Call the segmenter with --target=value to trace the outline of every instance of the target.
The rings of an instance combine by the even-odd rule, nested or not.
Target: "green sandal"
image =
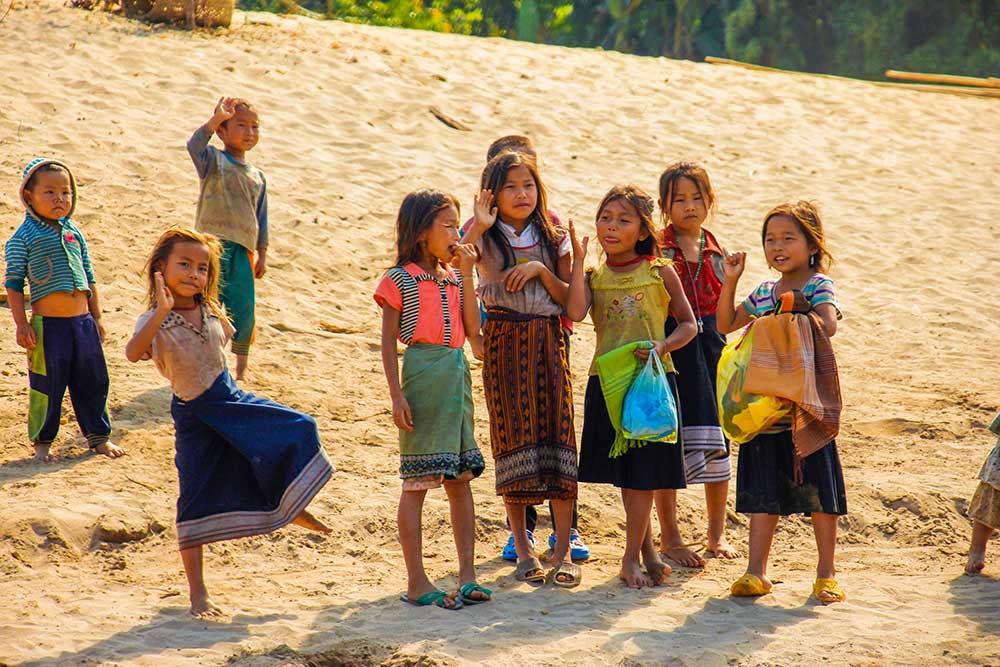
[[[439,589],[429,592],[421,596],[415,600],[411,599],[404,593],[400,598],[402,601],[415,606],[435,606],[450,611],[461,609],[464,605],[462,599],[454,599],[454,606],[448,607],[444,605],[444,600],[449,596],[445,591]]]
[[[458,600],[465,604],[472,605],[490,602],[493,591],[476,583],[466,583],[460,587],[459,592]],[[470,597],[475,592],[481,593],[487,596],[485,599],[481,599]]]

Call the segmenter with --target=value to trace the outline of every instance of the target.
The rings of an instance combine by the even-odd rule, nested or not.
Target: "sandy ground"
[[[56,0],[20,1],[0,27],[0,218],[5,236],[23,219],[16,194],[21,167],[36,154],[56,155],[75,166],[81,192],[75,220],[87,233],[105,305],[115,438],[130,454],[116,463],[87,454],[70,418],[50,465],[31,463],[25,438],[26,376],[9,316],[3,315],[0,392],[0,662],[23,665],[323,665],[1000,665],[1000,550],[994,541],[986,577],[961,577],[970,530],[963,514],[991,439],[985,428],[1000,403],[994,375],[1000,306],[994,297],[1000,174],[996,154],[998,100],[920,93],[849,81],[481,39],[238,12],[232,30],[191,34],[64,7]],[[824,212],[845,319],[836,340],[846,405],[841,445],[851,513],[842,520],[838,561],[848,602],[824,608],[809,597],[816,553],[808,520],[791,517],[778,527],[771,572],[782,584],[758,602],[729,599],[726,589],[746,563],[710,561],[704,570],[677,569],[666,587],[634,593],[616,581],[625,519],[615,490],[585,485],[580,494],[581,529],[595,551],[579,590],[519,585],[498,553],[507,536],[490,469],[476,484],[478,556],[482,581],[496,590],[496,601],[454,613],[403,606],[404,572],[395,532],[397,448],[378,353],[378,312],[369,295],[392,258],[394,213],[406,191],[424,186],[445,187],[470,205],[488,143],[511,131],[535,137],[554,210],[589,227],[601,195],[612,184],[631,181],[653,191],[660,169],[674,158],[698,159],[712,174],[721,205],[712,227],[729,248],[750,250],[746,290],[767,275],[757,235],[764,211],[787,198],[815,198]],[[327,450],[341,470],[312,506],[336,528],[327,538],[290,527],[272,535],[207,547],[207,576],[214,598],[233,615],[222,624],[191,620],[172,524],[176,485],[166,383],[150,364],[129,365],[122,351],[144,303],[140,266],[164,226],[192,223],[198,183],[183,144],[223,94],[250,97],[262,110],[262,141],[249,157],[268,175],[272,220],[270,272],[259,286],[259,332],[248,389],[316,415]],[[456,570],[443,493],[430,497],[425,522],[428,569],[443,586],[453,585]],[[680,494],[681,527],[692,542],[705,530],[703,494],[696,487]],[[593,345],[592,327],[583,325],[574,341],[573,364],[579,409]],[[729,539],[746,548],[746,518],[731,514]],[[477,430],[488,451],[488,431],[477,373]],[[448,128],[428,112],[432,105],[469,126],[468,132]]]

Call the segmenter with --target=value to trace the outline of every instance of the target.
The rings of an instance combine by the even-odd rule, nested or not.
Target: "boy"
[[[530,137],[522,135],[506,135],[496,140],[489,146],[486,157],[487,163],[503,152],[517,152],[537,161],[537,155],[534,144]],[[591,554],[589,548],[582,540],[578,531],[578,520],[577,503],[574,501],[570,539],[571,560],[587,560]],[[537,520],[537,512],[532,504],[525,507],[526,515],[526,525],[529,542],[534,545],[533,535]],[[564,315],[561,319],[563,330],[563,338],[568,359],[570,347],[570,338],[573,332],[573,321]],[[469,235],[474,221],[474,217],[466,221],[462,229],[463,243],[475,243],[479,237],[478,230]],[[504,560],[515,561],[517,557],[514,545],[514,536],[511,532],[502,553]],[[476,359],[482,359],[482,339],[480,334],[468,340]],[[548,216],[557,229],[563,229],[561,221],[552,211],[548,211]],[[549,540],[550,548],[554,548],[555,536],[554,531]],[[555,530],[555,524],[550,503],[550,517]],[[485,310],[480,306],[481,314],[484,320],[486,316]]]
[[[247,369],[250,346],[254,339],[255,311],[254,279],[261,279],[265,275],[268,232],[266,183],[261,171],[245,162],[246,153],[256,145],[259,138],[259,117],[251,102],[237,98],[222,97],[219,101],[210,120],[196,130],[186,145],[200,178],[200,193],[196,218],[196,230],[218,236],[224,249],[221,261],[219,295],[231,318],[236,330],[232,340],[232,350],[237,357],[236,378],[242,380]],[[213,133],[225,144],[222,152],[209,144]]]
[[[109,379],[102,347],[104,336],[97,290],[85,238],[70,219],[76,204],[76,183],[68,166],[56,160],[38,158],[29,163],[23,170],[20,196],[26,209],[25,219],[5,245],[6,276],[5,285],[16,329],[17,344],[29,351],[29,402],[28,429],[38,462],[51,462],[50,449],[59,429],[63,396],[68,388],[78,424],[91,450],[112,458],[121,457],[126,451],[109,441],[111,426],[106,408]],[[27,278],[30,292],[31,320],[25,314],[24,283]]]

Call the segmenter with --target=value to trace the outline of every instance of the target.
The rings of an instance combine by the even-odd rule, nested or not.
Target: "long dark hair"
[[[432,226],[437,214],[451,206],[460,211],[459,201],[452,195],[439,190],[423,189],[409,193],[405,196],[398,213],[396,225],[397,241],[397,255],[394,266],[403,266],[412,262],[418,262],[424,258],[424,251],[420,244],[420,236]]]
[[[801,200],[794,203],[787,202],[774,207],[766,214],[761,233],[762,245],[765,243],[768,223],[771,218],[778,216],[788,217],[796,223],[808,242],[814,244],[818,251],[811,256],[811,266],[818,272],[825,273],[833,262],[833,257],[827,248],[822,223],[817,205],[809,201]]]
[[[195,297],[196,301],[204,302],[212,313],[221,319],[227,318],[226,312],[219,301],[220,259],[222,252],[221,245],[216,236],[184,228],[171,228],[161,234],[147,260],[144,271],[147,282],[147,292],[146,299],[148,308],[153,309],[157,308],[157,291],[155,273],[163,271],[164,265],[178,243],[196,243],[204,246],[209,251],[209,264],[206,285],[202,292]]]
[[[535,182],[537,193],[537,202],[528,219],[528,223],[536,223],[540,232],[539,236],[554,266],[558,264],[558,248],[561,237],[555,227],[548,218],[546,190],[540,177],[534,159],[521,153],[507,151],[500,153],[487,164],[482,174],[480,187],[498,193],[502,187],[510,170],[522,166],[528,169]],[[494,224],[487,232],[485,238],[501,251],[503,258],[503,270],[516,264],[516,257],[508,239],[498,225]]]
[[[595,222],[600,219],[601,213],[607,205],[614,201],[620,200],[624,201],[636,211],[639,217],[642,230],[646,232],[647,238],[637,241],[634,248],[637,255],[660,256],[660,251],[657,239],[658,231],[653,217],[654,205],[652,198],[636,185],[619,185],[611,188],[606,194],[598,207]]]

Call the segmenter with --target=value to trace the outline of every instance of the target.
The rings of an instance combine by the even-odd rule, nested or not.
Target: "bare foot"
[[[92,450],[109,458],[118,458],[126,454],[125,450],[111,441],[107,441],[107,442],[100,444],[93,448]]]
[[[684,544],[665,547],[661,552],[666,556],[678,564],[682,566],[694,568],[705,566],[705,560]]]
[[[195,618],[204,619],[217,619],[225,617],[225,614],[221,608],[214,604],[207,595],[192,598],[190,612]]]
[[[33,446],[35,454],[34,459],[39,462],[47,463],[55,460],[53,456],[50,453],[50,449],[53,443],[34,443]]]
[[[244,380],[248,364],[248,355],[236,355],[236,379],[240,381]]]
[[[305,509],[303,509],[298,516],[293,519],[292,523],[301,527],[318,532],[325,533],[331,533],[333,530]]]
[[[706,552],[713,554],[715,558],[728,560],[739,559],[744,557],[743,553],[739,552],[730,545],[724,537],[715,542],[709,541],[706,545]]]
[[[976,552],[970,551],[965,569],[965,575],[977,575],[981,573],[985,566],[985,552]]]
[[[655,558],[644,559],[645,567],[653,586],[658,586],[666,583],[673,569],[659,557],[658,553]]]
[[[630,588],[637,589],[654,586],[653,581],[643,572],[639,562],[627,562],[623,560],[622,567],[618,577]]]

